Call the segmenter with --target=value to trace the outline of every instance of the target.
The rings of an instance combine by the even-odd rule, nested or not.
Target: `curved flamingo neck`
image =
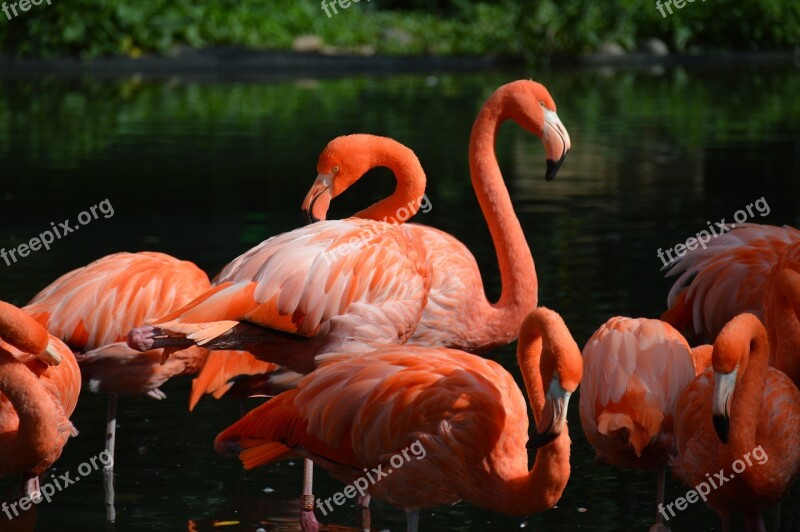
[[[744,453],[751,452],[756,445],[755,440],[757,421],[760,415],[762,397],[769,365],[769,345],[765,329],[761,323],[755,319],[748,326],[737,330],[732,342],[742,346],[748,346],[742,350],[738,364],[740,368],[731,402],[729,441],[725,448],[732,461],[741,457]]]
[[[41,353],[47,348],[49,337],[47,330],[22,310],[8,303],[0,301],[0,338],[23,352],[37,355]]]
[[[521,226],[515,212],[498,164],[495,151],[495,142],[500,125],[508,118],[516,120],[514,115],[508,113],[503,95],[494,94],[484,105],[475,121],[470,138],[470,170],[474,189],[483,214],[487,222],[495,248],[499,266],[502,288],[499,300],[492,305],[485,297],[477,303],[487,338],[479,343],[489,345],[503,345],[514,340],[524,316],[536,307],[538,299],[538,283],[533,258]]]
[[[491,495],[487,497],[487,507],[499,512],[516,515],[526,515],[541,512],[553,507],[560,498],[569,478],[570,467],[569,457],[571,443],[566,425],[561,433],[551,442],[537,450],[533,467],[527,472],[527,455],[518,465],[519,470],[511,473],[513,478],[500,478],[486,493]],[[536,420],[541,417],[545,402],[542,372],[553,370],[567,363],[559,354],[556,346],[574,342],[555,315],[536,312],[527,318],[521,328],[517,353],[518,361],[525,384],[528,397]]]
[[[58,436],[58,418],[54,403],[35,375],[22,363],[14,359],[12,355],[4,351],[0,351],[0,393],[8,399],[16,413],[20,423],[17,430],[3,433],[0,437],[0,447],[4,448],[0,456],[0,475],[24,472],[34,467],[51,453],[55,446]]]
[[[420,207],[426,186],[426,177],[419,161],[413,151],[399,143],[387,138],[377,137],[371,140],[369,164],[364,173],[373,168],[382,166],[388,168],[393,172],[397,183],[394,191],[391,195],[356,213],[354,217],[384,221],[391,223],[403,223],[414,215]]]

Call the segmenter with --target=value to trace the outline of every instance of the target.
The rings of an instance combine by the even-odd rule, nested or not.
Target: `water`
[[[471,123],[485,97],[505,81],[533,77],[549,86],[574,145],[555,182],[544,183],[544,155],[540,142],[513,125],[503,127],[498,143],[500,164],[534,254],[540,281],[540,303],[561,312],[580,345],[611,315],[657,316],[664,308],[669,282],[662,278],[657,250],[671,247],[764,196],[770,215],[755,214],[754,222],[800,225],[797,197],[800,190],[800,69],[743,67],[735,69],[657,70],[534,70],[451,75],[370,76],[249,82],[132,78],[117,80],[37,78],[0,79],[0,247],[10,248],[108,198],[115,215],[98,220],[9,266],[0,261],[0,297],[21,305],[60,274],[114,251],[158,250],[192,260],[213,275],[230,259],[267,237],[301,225],[300,202],[315,176],[316,157],[329,139],[344,133],[367,132],[390,136],[414,148],[427,172],[432,210],[414,220],[447,230],[465,242],[479,260],[490,295],[499,294],[499,277],[490,239],[468,180],[467,145]],[[211,444],[216,434],[239,416],[235,401],[204,399],[193,414],[186,412],[189,378],[164,385],[167,400],[121,398],[117,454],[117,522],[107,530],[294,530],[301,466],[283,463],[243,474],[237,461],[215,455]],[[570,408],[573,476],[557,508],[526,521],[533,529],[642,530],[654,522],[655,475],[593,464],[594,454],[580,431],[576,397]],[[56,495],[51,503],[38,507],[36,530],[105,530],[102,473],[96,471]],[[69,443],[54,472],[75,476],[80,464],[102,451],[106,397],[84,394],[73,420],[82,433]],[[524,521],[461,505],[422,512],[422,530],[512,530]],[[333,204],[332,216],[343,217],[391,192],[393,183],[387,171],[375,170]],[[713,513],[696,503],[669,523],[674,530],[719,529]],[[375,502],[372,523],[378,529],[404,530],[403,513]],[[342,488],[325,473],[318,472],[315,493],[326,498]],[[354,526],[356,510],[341,508],[323,521]],[[513,346],[498,350],[497,358],[516,375]],[[668,502],[684,494],[687,488],[668,482]],[[17,484],[6,478],[0,486],[7,495]],[[241,524],[214,528],[215,521],[237,521]]]

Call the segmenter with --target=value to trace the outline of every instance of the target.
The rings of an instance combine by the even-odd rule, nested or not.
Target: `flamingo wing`
[[[240,457],[247,468],[255,467],[274,457],[275,443],[283,445],[285,451],[302,449],[318,461],[322,460],[336,477],[345,482],[362,473],[363,468],[387,463],[391,456],[418,440],[426,452],[425,464],[409,461],[403,467],[415,481],[414,486],[418,493],[427,483],[442,491],[430,499],[454,502],[461,498],[458,492],[471,483],[468,471],[476,469],[489,470],[507,465],[491,459],[494,448],[509,451],[509,445],[524,446],[527,436],[526,404],[512,377],[496,363],[455,350],[399,346],[382,348],[360,356],[328,355],[321,366],[302,380],[296,389],[282,394],[252,411],[217,437],[216,445],[219,450],[242,450]],[[396,486],[396,491],[384,493],[382,497],[397,504],[415,498]],[[525,460],[526,452],[516,449]],[[453,486],[452,492],[442,486]]]
[[[233,261],[220,274],[216,286],[184,307],[155,321],[153,325],[165,330],[183,334],[201,346],[224,334],[242,321],[265,328],[303,337],[323,336],[329,340],[328,345],[344,348],[360,341],[402,343],[414,329],[425,304],[430,283],[425,272],[425,250],[393,225],[368,220],[351,219],[347,220],[321,222],[270,238]]]
[[[129,330],[147,319],[162,315],[187,303],[210,287],[207,275],[191,262],[179,260],[161,253],[142,252],[138,253],[119,253],[106,256],[60,277],[34,297],[24,309],[52,333],[77,350],[87,350],[124,340]]]
[[[780,227],[755,224],[743,224],[711,241],[705,249],[698,247],[668,266],[667,276],[678,276],[670,291],[668,298],[668,309],[661,318],[683,331],[692,331],[701,338],[712,341],[727,322],[739,313],[750,312],[759,317],[763,315],[762,299],[765,279],[776,262],[788,245],[800,241],[800,231],[788,226]]]

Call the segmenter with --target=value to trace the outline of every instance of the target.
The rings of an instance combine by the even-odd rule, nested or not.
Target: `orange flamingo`
[[[800,231],[789,226],[781,227],[744,223],[712,240],[705,249],[698,247],[671,264],[667,276],[679,275],[670,291],[668,298],[668,309],[661,317],[686,335],[692,334],[701,340],[712,341],[726,323],[736,315],[747,311],[763,318],[764,283],[769,273],[783,252],[792,244],[800,241]]]
[[[597,460],[621,467],[659,471],[657,490],[657,504],[661,507],[664,497],[664,469],[675,446],[672,432],[674,407],[681,391],[710,364],[711,346],[702,346],[692,350],[683,336],[668,323],[658,320],[641,318],[613,317],[597,330],[589,340],[583,349],[584,375],[581,387],[580,402],[581,423],[585,434],[597,453]],[[657,514],[657,527],[663,523],[662,515]]]
[[[558,313],[539,307],[523,321],[517,353],[518,361],[537,422],[533,445],[539,447],[533,468],[528,470],[528,430],[526,402],[513,377],[495,362],[459,350],[413,346],[384,347],[355,358],[345,354],[328,355],[319,369],[303,378],[296,389],[284,393],[247,414],[217,437],[215,445],[219,452],[239,454],[247,469],[298,454],[310,458],[341,481],[351,485],[370,470],[388,473],[368,487],[369,494],[403,508],[409,515],[409,530],[417,530],[418,510],[463,500],[487,509],[515,515],[524,515],[547,510],[557,503],[569,478],[569,438],[566,422],[568,400],[581,380],[582,362],[579,350]],[[410,448],[416,453],[399,468],[393,455]]]
[[[0,475],[25,474],[25,491],[32,499],[39,496],[39,478],[59,457],[69,437],[78,435],[69,419],[75,409],[81,386],[80,374],[77,363],[71,351],[58,339],[48,334],[44,328],[15,306],[0,301],[0,400]],[[40,360],[46,351],[45,360],[60,359],[59,366],[48,366]]]
[[[771,365],[777,369],[782,371],[800,387],[800,241],[787,247],[772,269],[765,282],[764,295],[764,320],[767,328],[771,349]]]
[[[496,136],[502,123],[510,119],[543,140],[547,159],[546,180],[553,179],[571,147],[570,137],[556,113],[556,106],[546,87],[533,81],[521,80],[499,87],[484,104],[475,121],[470,138],[469,160],[472,183],[494,243],[500,271],[502,290],[499,301],[493,305],[487,300],[481,274],[474,257],[465,245],[448,233],[420,224],[405,224],[406,230],[421,242],[427,251],[427,266],[432,283],[422,317],[408,343],[417,345],[450,347],[477,353],[485,353],[515,340],[522,320],[537,304],[538,284],[533,258],[507,191],[494,151]],[[320,173],[303,202],[303,208],[310,220],[324,220],[331,200],[350,187],[352,176],[333,171],[335,161],[321,159],[318,169]],[[394,194],[353,215],[359,218],[403,223],[407,218],[408,189],[421,188],[398,175],[398,184]]]
[[[183,305],[211,287],[207,275],[191,262],[183,261],[162,253],[142,252],[111,254],[63,275],[35,296],[24,310],[76,352],[84,383],[91,392],[109,394],[108,420],[106,447],[110,455],[114,455],[117,399],[118,394],[145,394],[156,399],[166,397],[158,387],[174,376],[197,372],[207,353],[201,348],[192,348],[177,353],[164,362],[163,350],[153,350],[141,353],[128,347],[124,342],[130,329],[145,320],[157,317]]]
[[[768,366],[769,347],[766,329],[754,315],[746,313],[735,317],[720,332],[714,344],[712,359],[713,367],[695,379],[681,394],[675,409],[675,434],[679,455],[673,466],[673,472],[687,484],[703,491],[699,484],[704,483],[708,487],[707,504],[722,518],[723,530],[730,531],[729,516],[734,511],[745,511],[747,530],[766,530],[759,510],[777,503],[786,495],[800,472],[800,392],[784,373]],[[707,485],[717,479],[715,490]]]

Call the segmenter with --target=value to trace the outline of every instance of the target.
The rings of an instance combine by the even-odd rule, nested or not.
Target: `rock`
[[[607,42],[602,45],[598,51],[599,54],[610,56],[620,56],[625,55],[626,52],[622,46],[615,42]]]
[[[371,45],[364,45],[357,47],[354,51],[355,55],[367,56],[371,56],[375,55],[376,51],[375,47]]]
[[[320,52],[324,46],[324,40],[320,36],[312,34],[300,35],[293,40],[292,47],[293,51],[303,53]]]
[[[401,45],[407,45],[413,42],[413,36],[409,33],[404,30],[397,28],[389,28],[383,31],[383,38],[388,41],[392,41],[397,43]]]
[[[640,52],[652,55],[661,56],[666,56],[670,54],[670,51],[667,45],[661,40],[657,38],[648,38],[641,43],[639,47]]]

